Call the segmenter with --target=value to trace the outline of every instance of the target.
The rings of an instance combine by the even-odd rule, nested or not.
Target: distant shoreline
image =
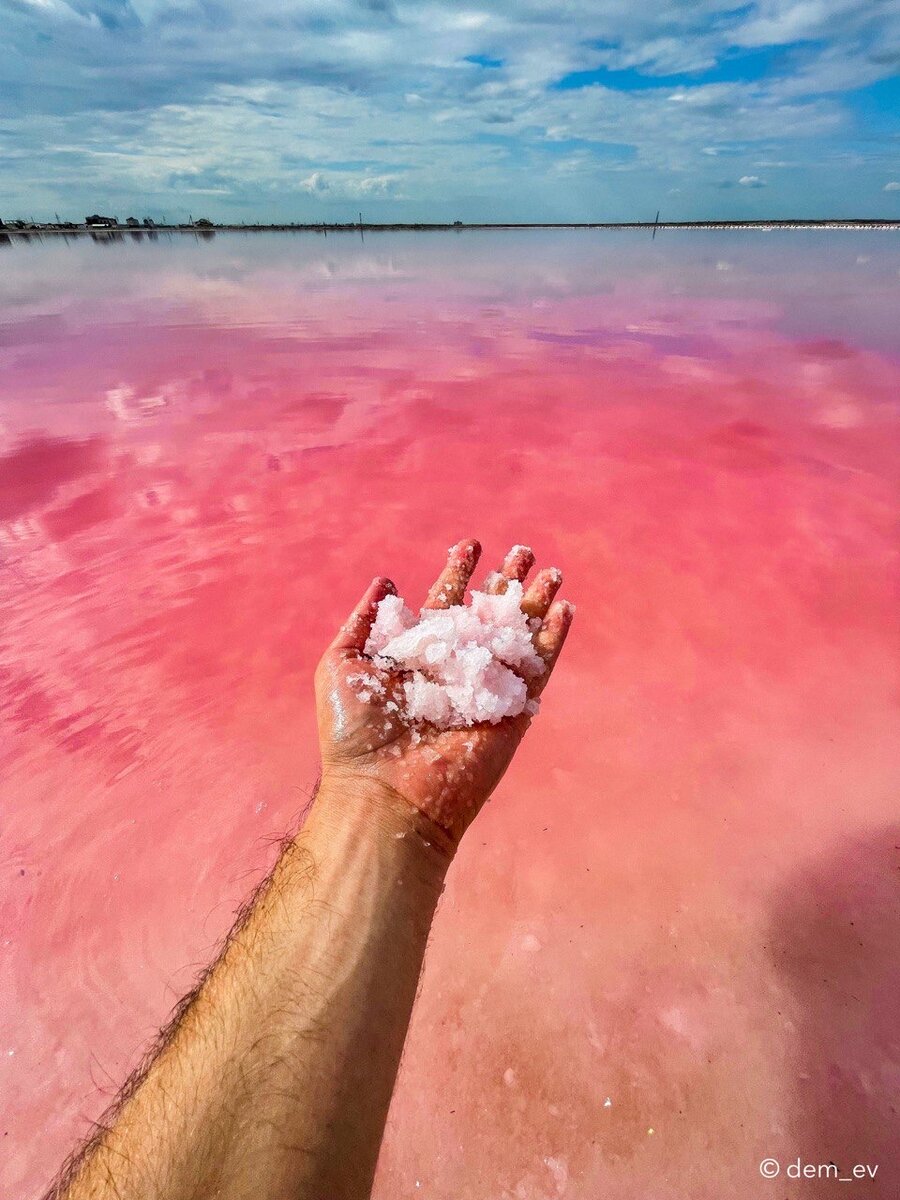
[[[218,224],[135,225],[95,226],[71,223],[29,223],[23,228],[0,223],[0,241],[16,238],[25,240],[47,236],[79,237],[91,236],[96,240],[114,240],[129,234],[137,238],[161,234],[189,234],[207,238],[217,233],[261,233],[286,232],[324,235],[348,233],[493,231],[543,229],[566,230],[636,230],[647,231],[678,230],[794,230],[813,229],[836,230],[900,230],[900,220],[880,219],[823,219],[817,220],[779,219],[732,221],[551,222],[414,223],[410,222],[378,223],[361,222],[345,223]]]

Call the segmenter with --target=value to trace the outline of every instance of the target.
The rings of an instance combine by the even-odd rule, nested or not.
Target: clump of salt
[[[399,596],[389,595],[380,602],[365,650],[377,669],[399,669],[409,674],[403,683],[403,717],[410,722],[426,722],[439,728],[463,728],[479,722],[495,723],[526,711],[536,711],[537,703],[528,699],[526,679],[543,671],[543,663],[533,648],[531,624],[521,609],[522,585],[513,579],[501,595],[472,591],[470,604],[438,609],[422,609],[417,619]],[[365,697],[369,700],[376,689],[365,688]]]

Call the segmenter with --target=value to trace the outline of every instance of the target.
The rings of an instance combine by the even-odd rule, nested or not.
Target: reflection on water
[[[839,905],[828,920],[787,921],[791,892],[847,860],[854,905],[881,939],[897,935],[881,861],[890,841],[893,715],[892,528],[898,383],[898,253],[892,233],[763,235],[487,234],[332,239],[268,236],[120,241],[106,252],[86,241],[6,246],[0,283],[0,697],[4,880],[2,1089],[11,1115],[2,1194],[33,1195],[118,1082],[214,944],[317,777],[309,678],[319,651],[368,578],[389,570],[407,596],[423,590],[450,541],[475,532],[493,557],[520,539],[563,567],[579,620],[537,727],[455,864],[437,927],[379,1173],[377,1197],[685,1196],[748,1195],[761,1157],[879,1161],[885,1182],[898,1162],[889,1138],[890,1020],[867,1021],[866,1004],[897,1005],[889,957],[873,972],[845,935],[840,987],[829,983]],[[806,1033],[831,1023],[843,1032],[820,1052]]]

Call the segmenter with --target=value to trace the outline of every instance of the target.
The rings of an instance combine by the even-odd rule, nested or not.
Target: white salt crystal
[[[347,676],[347,681],[356,691],[360,699],[366,702],[370,701],[372,695],[383,696],[385,691],[383,683],[374,675],[363,672]]]
[[[376,620],[373,626],[372,635],[378,631],[378,636],[387,640],[397,636],[405,630],[413,626],[416,622],[415,616],[406,606],[402,598],[396,595],[388,595],[378,604]]]
[[[407,673],[403,686],[405,720],[411,722],[422,721],[441,728],[462,728],[478,722],[495,723],[525,711],[529,704],[525,678],[542,672],[544,664],[534,650],[528,620],[521,611],[522,583],[511,580],[502,596],[473,591],[469,605],[454,605],[445,609],[421,609],[418,620],[398,596],[388,596],[380,602],[365,650],[378,668],[398,668]]]

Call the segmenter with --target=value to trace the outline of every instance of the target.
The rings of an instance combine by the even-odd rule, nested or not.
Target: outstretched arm
[[[379,601],[393,589],[388,580],[376,579],[325,655],[316,676],[323,769],[321,785],[302,832],[287,843],[272,873],[248,906],[203,982],[181,1005],[149,1063],[126,1088],[110,1119],[48,1195],[61,1200],[198,1200],[212,1195],[225,1200],[345,1200],[368,1197],[434,909],[459,838],[506,768],[530,718],[524,714],[492,726],[432,733],[413,742],[404,726],[394,726],[377,704],[364,704],[351,686]],[[571,619],[571,606],[553,602],[559,572],[540,572],[526,592],[522,607],[542,623],[533,640],[548,669],[531,685],[536,695],[553,666]],[[456,546],[427,603],[434,607],[460,602],[478,557],[477,542]],[[491,581],[494,591],[528,574],[531,554],[517,547]]]

